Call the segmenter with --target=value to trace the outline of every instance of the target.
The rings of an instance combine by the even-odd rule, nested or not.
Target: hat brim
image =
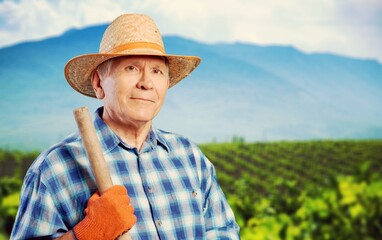
[[[84,95],[95,98],[96,96],[91,83],[91,76],[94,70],[102,63],[113,58],[125,56],[159,56],[164,57],[168,60],[169,76],[169,89],[187,76],[198,66],[201,61],[201,58],[194,56],[185,56],[159,53],[155,53],[135,52],[133,53],[104,54],[103,53],[87,54],[78,56],[68,61],[64,71],[66,79],[72,88]]]

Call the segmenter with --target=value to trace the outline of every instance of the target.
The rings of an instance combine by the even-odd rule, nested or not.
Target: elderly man
[[[27,239],[31,238],[48,239],[60,238],[65,239],[114,239],[127,231],[132,239],[239,239],[239,230],[232,211],[216,179],[214,167],[197,146],[184,137],[157,129],[151,123],[160,110],[166,97],[167,89],[173,86],[195,69],[201,60],[197,57],[166,54],[160,33],[152,19],[148,16],[135,14],[125,14],[114,20],[106,30],[102,39],[99,53],[79,56],[69,61],[65,68],[65,75],[70,85],[77,91],[85,95],[102,100],[103,106],[96,111],[94,123],[113,182],[117,185],[110,188],[101,195],[97,192],[97,188],[79,133],[74,134],[41,154],[32,165],[26,175],[23,186],[20,205],[11,239]]]

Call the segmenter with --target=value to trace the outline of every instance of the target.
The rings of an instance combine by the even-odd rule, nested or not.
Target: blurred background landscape
[[[26,170],[40,152],[77,129],[72,112],[76,107],[87,106],[93,111],[100,106],[100,101],[79,95],[66,82],[63,71],[66,62],[76,55],[96,52],[108,19],[112,19],[120,12],[143,10],[152,15],[163,31],[167,53],[201,56],[203,62],[190,76],[170,90],[163,108],[154,123],[159,128],[185,135],[198,144],[216,168],[218,179],[233,209],[241,230],[241,239],[382,239],[382,233],[382,125],[382,46],[374,40],[382,38],[380,15],[376,14],[382,9],[382,5],[374,1],[366,1],[363,5],[354,0],[340,6],[313,3],[321,12],[303,4],[301,8],[294,4],[278,6],[265,5],[262,9],[243,0],[235,9],[252,6],[257,15],[248,21],[249,14],[238,17],[225,10],[229,4],[223,1],[223,12],[215,12],[198,1],[192,6],[175,2],[173,9],[164,9],[163,5],[169,6],[165,0],[161,0],[162,6],[151,9],[149,1],[135,2],[127,8],[121,1],[94,1],[93,13],[80,14],[90,3],[80,2],[76,11],[66,1],[1,1],[0,44],[0,108],[0,239],[7,239],[18,207],[19,192]],[[46,36],[40,22],[56,24],[55,29],[65,29]],[[270,41],[264,38],[269,33],[260,23],[281,34]],[[199,19],[187,19],[186,6],[200,14]],[[93,17],[97,10],[104,9],[105,23]],[[334,21],[324,27],[334,27],[326,30],[320,23]],[[218,18],[207,19],[207,12]],[[63,13],[71,8],[72,16]],[[124,6],[117,11],[110,7]],[[27,6],[31,10],[27,15],[24,10]],[[259,13],[268,13],[262,20]],[[47,15],[38,16],[43,9]],[[280,21],[266,21],[275,18]]]
[[[283,46],[262,46],[240,42],[209,44],[176,36],[165,36],[164,41],[168,52],[173,53],[199,56],[203,59],[201,65],[190,76],[170,90],[164,106],[155,123],[160,128],[186,135],[198,143],[230,141],[234,135],[242,136],[248,141],[296,140],[336,138],[369,139],[382,138],[382,64],[375,60],[364,60],[332,54],[316,53],[307,54],[293,47]],[[74,91],[65,80],[63,69],[69,59],[80,54],[97,52],[99,43],[106,25],[80,29],[73,29],[66,32],[61,36],[40,41],[23,43],[0,49],[0,80],[3,86],[0,90],[2,115],[0,127],[1,134],[0,145],[12,149],[40,149],[50,146],[76,129],[72,110],[83,105],[89,106],[94,111],[102,102],[83,96]]]

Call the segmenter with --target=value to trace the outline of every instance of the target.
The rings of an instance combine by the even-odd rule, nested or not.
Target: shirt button
[[[162,221],[160,220],[158,220],[157,223],[160,227],[162,225]]]
[[[196,191],[192,191],[192,196],[195,198],[197,196],[197,192]]]
[[[151,193],[153,192],[153,189],[150,187],[148,187],[148,192]]]

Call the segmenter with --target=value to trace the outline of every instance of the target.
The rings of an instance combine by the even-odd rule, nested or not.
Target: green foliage
[[[22,183],[22,179],[27,169],[31,163],[37,156],[37,152],[30,152],[26,153],[18,151],[0,150],[0,162],[1,166],[0,171],[0,239],[6,239],[11,231],[15,218],[19,204],[20,192],[21,187]]]
[[[5,233],[0,232],[0,240],[6,240],[10,238],[4,234]]]
[[[363,181],[357,181],[354,177],[349,176],[345,177],[338,177],[336,181],[337,185],[335,189],[323,189],[315,194],[311,194],[304,190],[297,198],[287,197],[285,208],[276,210],[278,203],[263,197],[250,204],[246,208],[251,211],[252,215],[246,222],[240,215],[242,207],[240,202],[235,199],[230,199],[230,203],[237,212],[240,220],[242,239],[343,239],[382,239],[382,194],[380,190],[382,186],[382,179],[370,183]]]
[[[19,202],[20,193],[19,193],[21,186],[21,180],[16,178],[7,178],[9,177],[0,179],[0,232],[10,233],[16,215]]]
[[[235,143],[244,143],[245,142],[245,138],[241,136],[234,135],[232,139],[232,142]]]
[[[38,155],[38,152],[23,152],[19,151],[1,150],[0,148],[0,178],[7,177],[21,179],[25,174],[30,165]]]
[[[273,240],[326,239],[382,239],[382,178],[380,173],[382,169],[382,141],[312,141],[310,142],[240,143],[206,144],[201,146],[202,150],[215,165],[219,181],[235,214],[237,221],[241,228],[241,239]]]

